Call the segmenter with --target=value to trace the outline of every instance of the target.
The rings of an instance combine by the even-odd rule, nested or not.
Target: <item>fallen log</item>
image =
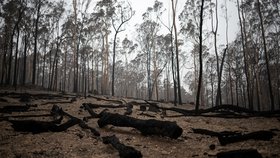
[[[262,155],[255,149],[247,149],[245,150],[234,150],[225,152],[221,152],[217,154],[217,158],[262,158]]]
[[[230,131],[216,132],[204,129],[192,129],[194,133],[202,134],[207,135],[214,137],[218,137],[218,139],[221,145],[226,145],[232,143],[244,141],[252,139],[255,140],[261,140],[268,141],[272,139],[275,134],[271,131],[258,131],[245,134],[244,134],[240,132],[232,132]]]
[[[98,101],[102,101],[100,100],[111,102],[122,105],[124,103],[120,100],[114,99],[109,99],[109,97],[103,98],[105,97],[99,96],[100,97],[96,96],[91,96],[91,95],[87,97],[92,98],[94,98]]]
[[[30,106],[31,105],[25,104],[27,105],[16,105],[4,106],[4,107],[0,109],[0,113],[5,113],[20,112],[25,112],[29,110]]]
[[[64,131],[73,126],[78,124],[81,128],[85,129],[89,129],[95,136],[100,136],[100,133],[93,128],[85,124],[85,122],[65,112],[59,107],[56,105],[54,105],[51,110],[51,115],[55,118],[60,118],[53,121],[48,121],[28,120],[12,120],[8,119],[7,121],[13,124],[12,125],[12,126],[15,131],[27,132],[31,132],[35,134],[46,132],[59,132]],[[61,122],[63,118],[63,116],[66,116],[70,118],[67,122],[61,124]]]
[[[119,139],[114,135],[113,136],[109,136],[103,137],[102,138],[104,144],[111,144],[114,148],[118,150],[120,158],[142,158],[142,156],[141,152],[137,150],[130,146],[125,145],[121,143],[120,143]]]
[[[224,145],[232,143],[244,141],[252,139],[255,140],[259,140],[268,141],[272,139],[275,134],[273,132],[269,131],[257,131],[255,132],[254,132],[246,134],[229,135],[223,135],[218,136],[219,141],[221,145]]]
[[[0,98],[0,102],[8,102],[8,100],[3,98]]]
[[[72,98],[71,100],[59,101],[50,101],[42,103],[41,105],[54,104],[64,104],[65,102],[65,104],[69,103],[73,103]]]
[[[132,127],[138,130],[144,135],[153,135],[166,136],[171,138],[176,139],[181,136],[182,132],[183,132],[182,128],[177,125],[176,122],[165,121],[161,121],[153,119],[147,120],[142,120],[118,114],[114,114],[106,112],[103,112],[99,114],[101,116],[99,120],[98,119],[98,124],[101,128],[107,125],[112,125],[122,127]]]
[[[212,136],[210,137],[218,137],[224,135],[241,135],[241,133],[237,132],[227,131],[219,132],[211,131],[206,129],[202,129],[192,128],[193,132],[199,134]]]
[[[70,127],[71,127],[79,123],[78,120],[74,119],[71,119],[64,123],[60,125],[58,125],[61,121],[63,117],[62,116],[59,120],[51,121],[45,121],[27,120],[8,120],[11,124],[12,122],[12,126],[15,131],[26,132],[31,132],[34,134],[35,134],[52,131],[50,132],[59,132],[64,131]]]
[[[169,108],[163,107],[157,107],[162,110],[167,110],[176,112],[184,115],[185,116],[194,116],[211,117],[230,118],[240,118],[259,117],[279,117],[280,115],[280,110],[272,111],[254,111],[241,107],[240,107],[233,105],[220,105],[211,108],[205,109],[201,109],[197,111],[193,110],[189,110],[173,107],[167,107]]]
[[[82,106],[85,106],[86,105],[90,108],[123,108],[128,106],[122,104],[120,105],[119,105],[115,106],[117,105],[103,104],[105,105],[99,104],[87,103],[83,103]]]

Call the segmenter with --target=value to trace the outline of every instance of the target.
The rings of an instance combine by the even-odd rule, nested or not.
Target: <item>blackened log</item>
[[[104,112],[100,114],[100,119],[98,120],[98,124],[101,128],[107,125],[112,125],[122,127],[132,127],[138,130],[144,135],[153,135],[166,136],[175,139],[181,136],[182,132],[183,132],[182,128],[177,125],[176,122],[165,121],[161,121],[153,119],[147,120],[142,120],[118,114],[114,114],[106,112]]]
[[[71,103],[74,101],[70,100],[66,100],[64,101],[49,101],[41,104],[41,105],[54,104],[58,104]]]
[[[25,112],[29,110],[30,106],[27,104],[25,105],[16,105],[4,106],[4,107],[0,109],[0,113],[5,113],[20,112]]]
[[[81,104],[84,106],[86,105],[91,108],[122,108],[126,107],[126,105],[122,105],[121,103],[121,105],[117,105],[116,107],[116,105],[104,104],[105,105],[101,104],[103,105],[100,104],[86,103]]]
[[[247,149],[245,150],[236,150],[224,152],[221,152],[217,154],[217,158],[262,158],[262,155],[255,149]]]
[[[103,137],[102,138],[104,144],[111,144],[114,148],[118,150],[120,158],[142,158],[142,156],[141,152],[137,150],[130,146],[125,145],[121,143],[120,143],[119,139],[114,135],[113,136],[109,136]]]
[[[221,134],[218,138],[221,145],[224,145],[232,143],[244,141],[252,139],[255,140],[259,140],[268,141],[272,139],[275,134],[273,132],[269,131],[258,131],[254,132],[246,134],[227,135]]]
[[[193,132],[199,134],[212,136],[210,137],[218,137],[223,135],[225,136],[229,135],[230,136],[237,135],[241,135],[241,133],[237,132],[226,131],[220,132],[211,131],[206,129],[202,129],[192,128]]]
[[[64,123],[60,125],[58,125],[61,121],[63,117],[62,116],[59,120],[51,121],[45,121],[27,120],[8,120],[11,124],[12,122],[12,126],[15,131],[27,132],[31,132],[34,134],[35,134],[52,131],[50,132],[59,132],[67,130],[68,128],[73,126],[79,123],[77,119],[71,119]]]
[[[224,131],[222,132],[216,132],[204,129],[192,129],[194,133],[197,133],[211,136],[218,137],[218,139],[221,145],[226,145],[232,143],[244,141],[252,139],[255,140],[261,140],[268,141],[272,139],[275,134],[271,131],[258,131],[245,134],[243,134],[239,132]]]
[[[196,116],[211,117],[230,118],[239,118],[258,117],[279,117],[280,115],[280,110],[270,111],[254,111],[241,107],[240,107],[233,105],[221,105],[206,109],[199,109],[198,113],[194,110],[189,110],[178,108],[173,107],[169,108],[163,107],[157,107],[160,109],[168,110],[180,113],[184,115],[185,116]],[[208,114],[210,113],[217,113],[215,114]]]
[[[7,99],[1,98],[0,97],[0,102],[8,102]]]
[[[121,104],[120,105],[124,103],[120,100],[110,99],[108,97],[104,98],[104,97],[93,96],[89,96],[89,97],[94,98],[98,101],[102,100],[115,103],[117,104]]]

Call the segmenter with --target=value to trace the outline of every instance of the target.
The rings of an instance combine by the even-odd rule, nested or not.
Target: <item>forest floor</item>
[[[141,111],[140,106],[133,103],[145,103],[145,101],[128,98],[107,97],[103,96],[75,97],[75,94],[66,94],[44,91],[32,90],[28,89],[15,91],[3,88],[0,92],[0,107],[19,105],[25,106],[25,104],[32,105],[27,111],[22,112],[0,113],[0,154],[2,158],[11,157],[35,158],[44,157],[59,157],[104,158],[119,157],[118,151],[111,146],[102,142],[101,138],[93,135],[89,130],[83,129],[77,125],[73,126],[62,132],[45,132],[37,134],[33,134],[29,132],[18,132],[13,129],[10,122],[6,119],[21,120],[34,120],[51,121],[53,118],[46,115],[50,113],[51,108],[55,104],[62,108],[67,113],[81,119],[90,115],[85,109],[81,109],[82,103],[91,103],[101,105],[117,105],[123,102],[130,102],[133,106],[131,117],[144,120],[151,119],[155,119],[165,121],[175,121],[183,129],[183,133],[179,138],[175,139],[157,136],[143,136],[138,130],[128,127],[118,127],[110,125],[100,128],[97,123],[98,118],[90,119],[86,122],[88,126],[95,128],[101,135],[101,137],[106,136],[115,135],[124,144],[132,147],[141,152],[144,158],[152,158],[156,157],[167,158],[175,157],[180,158],[204,158],[208,157],[215,158],[218,152],[243,149],[256,149],[263,157],[274,158],[280,158],[280,124],[279,117],[259,117],[237,118],[227,118],[196,116],[183,116],[178,113],[171,111],[166,111],[166,116],[162,116],[161,112]],[[251,132],[263,130],[273,131],[275,134],[272,139],[268,141],[260,140],[248,140],[224,145],[220,145],[218,138],[199,134],[193,132],[192,128],[196,128],[205,129],[218,132],[227,131]],[[112,113],[125,114],[126,108],[122,108],[108,108],[108,111]],[[173,107],[172,103],[163,103],[157,102],[158,107]],[[193,105],[185,104],[176,107],[183,109],[194,109]],[[25,101],[22,97],[24,93],[28,93],[31,97]],[[35,97],[39,94],[51,95],[54,97]],[[98,113],[106,108],[94,108],[94,112]]]

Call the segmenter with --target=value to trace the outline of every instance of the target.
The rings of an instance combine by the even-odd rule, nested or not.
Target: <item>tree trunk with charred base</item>
[[[123,127],[132,127],[138,130],[144,135],[153,135],[166,136],[171,138],[176,139],[181,136],[182,132],[183,132],[182,128],[177,125],[176,122],[165,121],[161,121],[152,119],[148,120],[142,120],[122,115],[118,114],[115,114],[104,112],[100,114],[100,119],[98,120],[98,124],[101,128],[107,125],[111,125]]]
[[[198,111],[199,109],[199,101],[202,81],[203,66],[202,55],[203,52],[202,47],[202,35],[203,19],[203,12],[204,4],[204,0],[202,0],[201,5],[201,9],[200,13],[201,11],[200,18],[200,28],[199,43],[200,41],[199,50],[199,61],[200,65],[199,74],[199,78],[197,92],[196,97],[196,101],[195,110]]]
[[[243,85],[244,97],[244,101],[243,101],[246,108],[246,96],[247,94],[248,101],[248,105],[251,110],[253,110],[252,95],[252,90],[251,85],[252,87],[251,80],[251,76],[249,72],[249,65],[250,65],[248,61],[248,46],[246,29],[244,13],[243,8],[241,11],[240,9],[239,0],[237,0],[238,11],[239,23],[240,25],[241,39],[244,62],[244,67],[246,82],[247,85],[245,86],[247,87],[245,91],[245,87]],[[246,95],[244,94],[247,93]]]
[[[16,91],[17,87],[17,67],[18,63],[17,65],[18,59],[18,49],[19,45],[18,47],[19,43],[19,41],[20,29],[18,25],[17,28],[17,35],[16,50],[15,59],[14,70],[14,74],[13,87],[14,85]]]
[[[114,41],[113,44],[114,42],[113,49],[113,58],[112,73],[112,84],[111,87],[112,85],[111,90],[112,96],[114,96],[114,88],[115,74],[115,63],[116,49],[116,41],[118,32],[117,30],[114,37]]]
[[[176,77],[176,73],[174,69],[175,66],[174,61],[174,56],[173,45],[173,41],[172,43],[173,39],[173,33],[171,29],[171,54],[172,58],[171,56],[172,60],[171,58],[172,72],[172,77],[174,86],[173,90],[174,88],[174,106],[178,105],[177,104],[177,88]]]
[[[178,43],[177,34],[176,19],[176,12],[174,2],[175,1],[171,0],[172,4],[173,20],[173,24],[175,39],[175,48],[176,56],[177,72],[177,80],[178,88],[177,86],[178,90],[178,101],[181,106],[182,102],[181,93],[180,76],[179,60],[179,54]]]
[[[51,131],[52,132],[59,132],[64,131],[70,127],[75,125],[79,123],[77,119],[71,119],[66,122],[66,123],[59,125],[58,125],[62,119],[62,117],[58,120],[48,122],[46,121],[27,120],[9,120],[12,124],[13,129],[16,131],[27,132],[31,132],[34,134]]]
[[[265,32],[264,28],[263,19],[260,6],[261,5],[259,0],[256,2],[258,2],[257,6],[258,8],[258,12],[260,20],[261,29],[262,35],[263,44],[264,50],[265,58],[267,73],[268,80],[269,86],[270,99],[271,103],[271,111],[274,111],[274,99],[272,87],[271,78],[269,64],[268,54],[266,46]]]
[[[34,51],[33,66],[32,78],[32,82],[33,86],[35,84],[36,68],[37,52],[37,43],[38,29],[40,14],[41,4],[42,6],[41,1],[41,0],[38,1],[37,16],[35,26],[34,41]]]
[[[114,135],[113,136],[109,136],[103,137],[102,138],[104,144],[111,144],[114,148],[118,150],[120,158],[141,158],[142,156],[141,152],[137,150],[130,146],[127,146],[121,143],[118,138]]]
[[[28,42],[27,33],[25,33],[24,40],[24,50],[23,55],[24,53],[23,62],[23,73],[22,71],[23,75],[21,83],[22,81],[22,83],[20,84],[25,85],[26,77],[26,72],[27,58],[27,48]]]
[[[225,48],[223,53],[222,60],[220,67],[220,70],[217,72],[219,72],[218,77],[218,87],[216,101],[216,106],[221,105],[222,101],[221,91],[221,87],[222,73],[223,69],[224,61],[228,46],[225,47],[227,48]]]

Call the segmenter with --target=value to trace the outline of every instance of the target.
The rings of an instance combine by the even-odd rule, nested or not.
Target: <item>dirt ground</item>
[[[264,157],[273,158],[280,158],[280,123],[279,118],[273,118],[255,117],[239,119],[235,118],[228,119],[213,117],[189,116],[180,116],[175,112],[167,111],[167,117],[161,117],[161,114],[149,111],[143,113],[149,115],[141,115],[140,106],[134,104],[133,113],[129,116],[141,119],[153,119],[175,121],[183,130],[183,134],[177,139],[155,136],[143,136],[138,130],[131,128],[115,127],[110,125],[103,128],[98,128],[97,119],[91,119],[86,123],[91,127],[93,127],[100,132],[101,136],[116,135],[123,144],[131,146],[140,151],[144,158],[152,158],[156,157],[167,158],[193,158],[206,158],[208,157],[215,158],[217,153],[224,151],[243,149],[257,149],[260,154]],[[38,134],[34,134],[26,132],[16,132],[8,121],[0,119],[0,154],[2,158],[11,157],[33,158],[48,157],[60,157],[105,158],[119,157],[118,152],[110,145],[103,144],[101,138],[95,136],[88,130],[83,129],[76,125],[62,132],[47,132]],[[103,105],[108,104],[113,105],[117,102],[108,101],[102,96],[105,100],[101,100],[91,97],[86,98],[82,97],[78,97],[73,103],[63,103],[70,100],[72,96],[61,98],[49,98],[39,99],[33,98],[27,103],[38,107],[32,107],[26,112],[0,113],[0,118],[8,117],[11,119],[18,119],[49,120],[52,118],[46,117],[19,117],[19,115],[34,115],[49,114],[52,107],[55,101],[60,102],[55,104],[59,106],[66,112],[78,118],[83,119],[83,117],[90,116],[88,111],[80,108],[83,103],[91,103]],[[229,144],[221,147],[217,138],[193,133],[192,128],[199,128],[206,129],[218,132],[225,131],[229,131],[252,132],[262,130],[272,130],[276,134],[270,141],[250,140]],[[23,105],[26,103],[20,102],[20,98],[10,95],[2,95],[6,91],[1,90],[0,103],[0,108],[10,105]],[[125,108],[109,109],[108,110],[113,113],[125,114]],[[192,105],[183,104],[177,108],[189,109],[193,108]],[[109,98],[112,99],[129,102],[133,101],[133,99],[117,98]],[[158,106],[169,107],[174,105],[168,103],[159,103]],[[25,91],[20,92],[53,94],[54,93],[39,91],[41,92]],[[92,109],[98,113],[105,108]],[[211,150],[209,146],[215,144],[215,149]],[[136,101],[141,102],[141,100]]]

